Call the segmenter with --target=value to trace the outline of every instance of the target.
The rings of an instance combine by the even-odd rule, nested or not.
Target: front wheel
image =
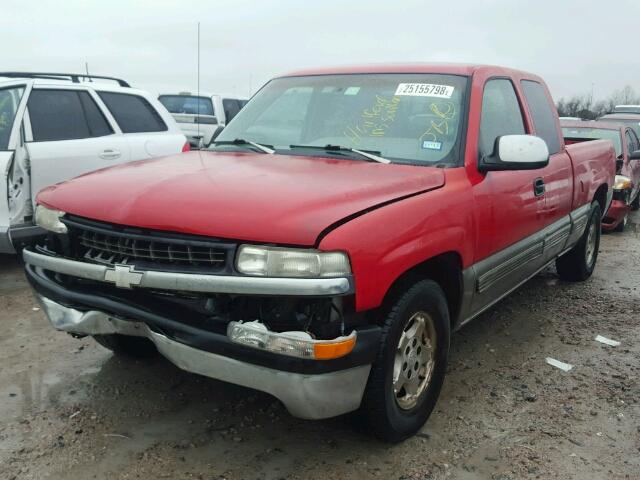
[[[635,198],[631,204],[631,210],[636,211],[639,209],[640,209],[640,192],[638,192]]]
[[[416,283],[404,292],[390,307],[382,326],[381,341],[377,358],[373,365],[363,399],[362,410],[373,433],[384,441],[397,442],[402,441],[417,432],[427,420],[435,405],[444,379],[449,348],[450,324],[448,307],[444,293],[436,281],[424,280]]]
[[[558,274],[562,280],[569,281],[583,281],[589,278],[594,271],[597,259],[600,241],[601,231],[601,208],[599,202],[593,202],[591,209],[591,213],[584,232],[581,238],[575,246],[568,252],[556,260],[556,267]]]

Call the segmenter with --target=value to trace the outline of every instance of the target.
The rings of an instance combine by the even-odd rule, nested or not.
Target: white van
[[[0,72],[0,253],[12,253],[26,240],[42,232],[33,223],[35,195],[43,188],[93,170],[131,161],[178,153],[189,149],[189,145],[173,118],[156,98],[146,92],[132,88],[123,80],[113,78],[71,74]]]

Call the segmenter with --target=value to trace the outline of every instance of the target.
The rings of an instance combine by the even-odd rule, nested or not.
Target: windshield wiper
[[[352,152],[372,161],[387,164],[391,163],[391,161],[378,155],[381,152],[377,151],[360,150],[356,149],[337,145],[333,145],[329,144],[324,146],[306,145],[290,145],[290,149],[315,149],[327,151],[346,152]]]
[[[264,153],[272,154],[276,151],[270,146],[264,145],[244,139],[238,138],[231,141],[214,141],[213,144],[214,146],[219,145],[236,145],[241,146],[245,145],[247,146],[251,146],[259,150]]]

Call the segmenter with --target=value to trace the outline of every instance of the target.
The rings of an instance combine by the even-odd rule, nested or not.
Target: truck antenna
[[[197,108],[197,134],[199,143],[201,144],[200,131],[200,21],[197,24],[197,98],[196,102]]]

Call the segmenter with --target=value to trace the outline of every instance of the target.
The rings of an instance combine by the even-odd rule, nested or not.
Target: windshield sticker
[[[448,99],[452,97],[454,90],[453,86],[419,83],[400,83],[395,93],[396,96],[420,96],[444,98]]]
[[[356,95],[359,93],[360,89],[360,87],[349,87],[344,91],[344,95]]]
[[[369,108],[364,109],[361,114],[358,123],[354,126],[348,126],[343,132],[345,136],[350,139],[352,143],[359,144],[362,137],[383,137],[395,120],[399,104],[401,100],[399,97],[393,97],[389,99],[376,95],[375,104]]]
[[[440,151],[442,148],[442,142],[432,141],[425,141],[427,140],[423,141],[422,146],[423,149],[436,150]]]

